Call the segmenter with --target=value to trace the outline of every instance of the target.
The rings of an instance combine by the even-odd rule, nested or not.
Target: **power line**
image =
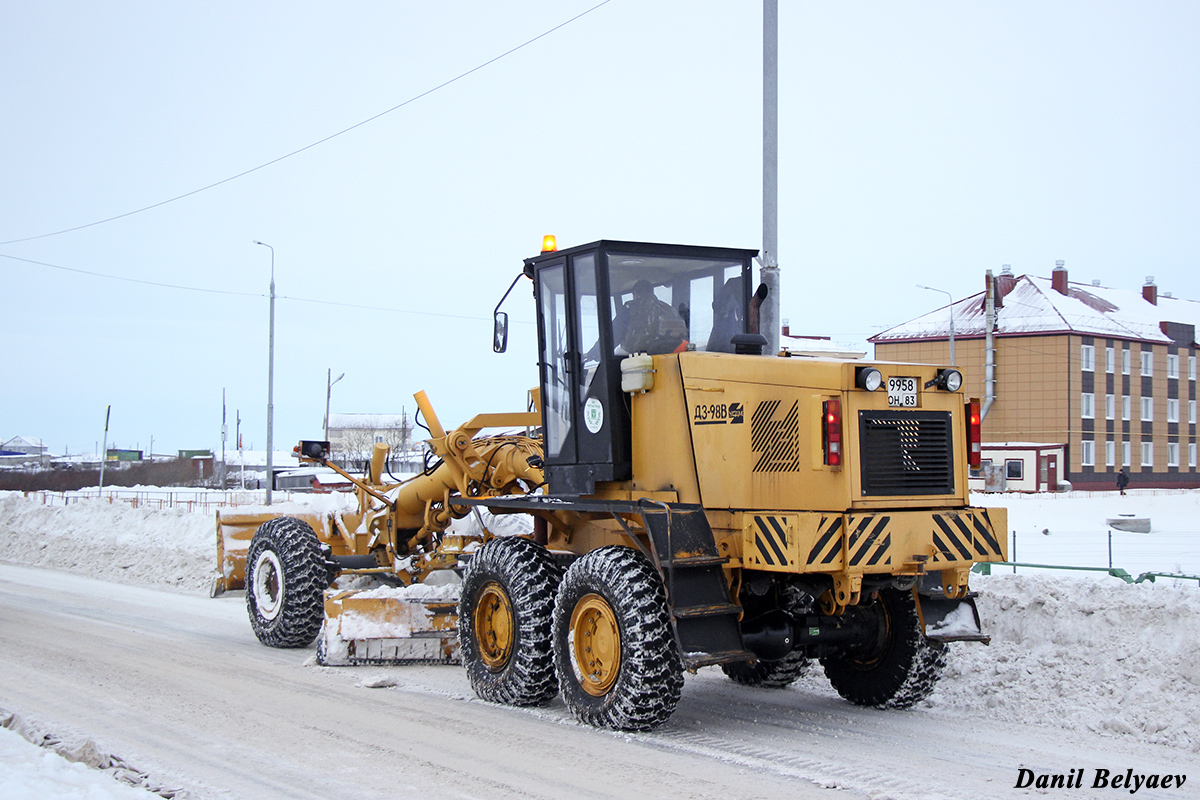
[[[257,297],[266,296],[261,293],[252,293],[184,286],[120,276],[76,268],[0,253],[0,257],[35,265],[75,273],[108,279],[172,289],[217,294],[251,297]]]
[[[327,305],[358,309],[444,318],[477,321],[491,321],[490,317],[451,314],[366,305],[324,300],[277,295],[277,299],[284,299],[299,302]],[[514,323],[533,325],[533,321],[523,320],[513,320]]]
[[[244,177],[314,148],[390,114],[461,80],[521,50],[589,14],[612,1],[603,0],[596,5],[536,36],[462,73],[377,114],[293,151],[231,176],[190,191],[140,208],[84,224],[56,231],[0,242],[0,246],[37,240],[77,231],[122,219],[184,199]]]
[[[100,278],[184,291],[257,298],[267,297],[266,293],[243,292],[182,285],[138,279],[71,267],[0,253],[0,257],[53,269]],[[477,321],[488,321],[490,317],[452,314],[349,303],[327,300],[281,295],[276,295],[277,299],[308,303],[400,314]],[[514,320],[518,324],[533,324],[528,321]]]

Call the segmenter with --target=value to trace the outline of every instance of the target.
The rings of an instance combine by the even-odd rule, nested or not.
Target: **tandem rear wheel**
[[[518,706],[545,704],[561,690],[565,704],[578,720],[592,726],[628,731],[650,730],[666,721],[676,708],[683,686],[683,670],[672,631],[661,579],[652,564],[638,551],[622,546],[602,547],[577,558],[563,576],[546,549],[524,538],[492,539],[473,556],[464,579],[459,609],[459,634],[462,660],[475,693],[484,700]]]
[[[873,633],[870,643],[850,653],[820,659],[824,670],[834,689],[846,700],[856,705],[886,708],[908,708],[931,694],[946,665],[947,650],[944,643],[931,641],[923,635],[913,592],[886,588],[879,592],[875,601],[847,610],[857,616],[856,623],[870,627]]]
[[[461,659],[475,693],[484,700],[516,706],[542,706],[557,694],[558,688],[552,655],[551,626],[555,593],[562,573],[545,548],[524,538],[495,538],[483,545],[473,556],[463,580],[458,611],[458,622]]]
[[[571,564],[559,589],[554,612],[553,637],[558,678],[565,704],[580,721],[593,726],[626,731],[647,731],[665,722],[675,710],[683,686],[683,669],[671,627],[664,590],[658,572],[642,553],[624,546],[607,546],[587,553]]]

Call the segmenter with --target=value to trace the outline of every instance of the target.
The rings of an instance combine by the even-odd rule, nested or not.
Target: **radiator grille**
[[[953,441],[950,412],[902,410],[859,411],[862,495],[951,494],[954,490]]]

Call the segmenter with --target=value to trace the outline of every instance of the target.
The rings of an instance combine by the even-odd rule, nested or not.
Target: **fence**
[[[222,490],[140,490],[113,488],[100,491],[94,489],[68,492],[35,491],[23,493],[26,497],[50,506],[64,506],[87,501],[106,500],[109,504],[122,503],[132,507],[157,509],[178,508],[191,512],[211,512],[221,508],[264,504],[265,500],[265,491]],[[288,502],[296,499],[296,493],[274,491],[273,502]],[[307,493],[299,497],[311,497]]]
[[[1020,569],[1055,569],[1067,571],[1102,572],[1133,582],[1152,580],[1158,577],[1200,581],[1200,533],[1188,531],[1155,531],[1151,533],[1132,533],[1111,529],[1099,531],[1044,531],[1011,530],[1009,561],[1001,564],[980,565],[976,570],[985,574],[1010,566],[1015,574]]]

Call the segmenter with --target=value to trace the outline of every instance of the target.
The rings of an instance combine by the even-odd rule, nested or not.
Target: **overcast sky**
[[[275,439],[280,450],[321,433],[328,370],[347,376],[332,390],[334,412],[412,413],[414,391],[426,389],[447,426],[482,411],[517,410],[536,381],[532,303],[525,293],[508,301],[516,329],[506,356],[490,351],[490,311],[545,232],[565,247],[604,238],[756,248],[761,245],[761,2],[613,0],[528,46],[356,129],[242,177],[142,213],[52,236],[201,189],[272,161],[422,95],[590,9],[600,0],[493,2],[43,2],[0,4],[0,242],[4,338],[0,441],[19,435],[42,438],[54,452],[96,452],[111,403],[110,447],[220,448],[221,398],[225,390],[232,450],[235,413],[240,412],[246,447],[265,448],[270,254],[256,239],[274,246],[276,290]],[[944,296],[914,288],[920,282],[964,296],[981,290],[986,268],[1045,276],[1063,258],[1072,279],[1134,289],[1153,274],[1161,290],[1199,300],[1200,4],[1193,2],[796,2],[780,0],[780,247],[782,314],[797,331],[852,343],[944,304]]]

